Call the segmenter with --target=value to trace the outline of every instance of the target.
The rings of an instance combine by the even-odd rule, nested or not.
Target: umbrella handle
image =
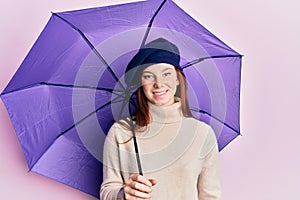
[[[142,170],[140,157],[139,152],[138,145],[135,132],[135,129],[132,117],[130,117],[130,125],[132,132],[133,136],[133,140],[134,144],[135,152],[137,163],[139,174],[143,176],[143,174]]]

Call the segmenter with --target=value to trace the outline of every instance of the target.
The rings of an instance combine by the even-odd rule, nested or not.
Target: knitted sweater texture
[[[218,148],[214,132],[210,126],[195,119],[182,116],[181,107],[181,103],[178,102],[169,106],[159,106],[149,103],[151,118],[151,123],[145,128],[143,128],[136,132],[143,172],[145,177],[156,180],[157,184],[153,186],[152,197],[153,200],[220,200],[220,182]],[[100,191],[100,199],[105,200],[117,200],[118,193],[132,173],[138,173],[137,165],[131,130],[126,128],[119,123],[115,123],[111,128],[106,139],[104,147],[103,164],[103,174],[104,178]]]

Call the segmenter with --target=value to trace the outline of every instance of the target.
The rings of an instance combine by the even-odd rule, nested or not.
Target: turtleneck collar
[[[181,102],[179,101],[171,105],[167,106],[159,106],[154,104],[150,102],[148,102],[150,115],[151,117],[151,123],[162,123],[160,124],[174,123],[179,122],[182,118],[183,114],[182,116]]]

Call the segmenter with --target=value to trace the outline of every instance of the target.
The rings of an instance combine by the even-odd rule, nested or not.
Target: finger
[[[151,200],[151,198],[145,198],[147,199],[143,198],[140,198],[132,196],[130,194],[126,194],[128,195],[125,195],[125,199],[128,200]]]
[[[131,179],[130,178],[127,182],[126,180],[125,186],[127,186],[133,189],[138,190],[142,192],[149,193],[152,191],[151,187],[146,185],[143,183],[137,182]]]
[[[125,198],[128,199],[138,199],[136,198],[145,199],[151,199],[151,193],[147,193],[139,191],[129,187],[130,186],[125,186],[124,189]]]
[[[129,177],[134,181],[139,182],[151,187],[152,185],[152,183],[145,177],[141,175],[137,174],[133,174]]]
[[[151,181],[152,186],[153,186],[157,184],[157,181],[153,179],[149,179],[150,183]]]

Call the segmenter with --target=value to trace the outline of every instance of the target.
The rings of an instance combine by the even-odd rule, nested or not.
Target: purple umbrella
[[[194,117],[210,124],[215,131],[220,151],[240,133],[239,116],[241,56],[211,33],[170,0],[151,0],[147,1],[58,13],[53,13],[46,26],[12,79],[2,93],[1,97],[7,109],[25,155],[30,170],[46,176],[97,197],[102,178],[102,146],[107,132],[114,121],[125,116],[131,115],[134,111],[135,104],[133,90],[127,87],[124,80],[124,75],[127,64],[136,52],[146,43],[160,37],[165,38],[177,45],[180,51],[182,68],[187,77],[190,106]],[[133,97],[127,106],[128,100],[133,93]]]

